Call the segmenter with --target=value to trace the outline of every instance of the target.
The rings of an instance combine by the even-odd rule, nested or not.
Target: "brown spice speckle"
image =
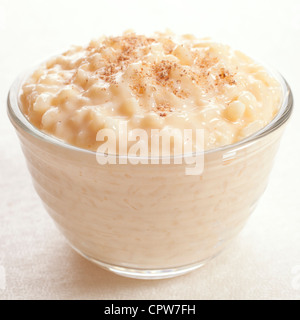
[[[174,112],[175,109],[171,107],[168,103],[163,103],[165,104],[160,104],[155,107],[154,110],[157,113],[162,117],[166,117],[169,113]]]
[[[195,51],[191,51],[193,58],[194,64],[190,66],[183,65],[175,60],[168,60],[167,56],[173,52],[175,44],[171,38],[163,38],[163,50],[166,58],[159,61],[153,62],[143,58],[151,52],[153,44],[161,43],[160,37],[156,38],[149,38],[132,33],[128,33],[122,36],[106,38],[100,42],[93,42],[87,49],[87,63],[89,62],[95,76],[110,84],[118,85],[117,75],[126,73],[128,66],[137,63],[141,66],[134,69],[130,77],[130,88],[133,94],[140,97],[146,93],[146,82],[151,86],[149,92],[153,92],[154,95],[158,88],[164,88],[180,99],[185,99],[189,97],[190,93],[183,87],[190,81],[192,86],[197,86],[206,92],[222,90],[223,86],[227,84],[232,85],[236,84],[233,74],[223,67],[219,67],[219,59],[211,52]],[[73,81],[74,77],[68,81]]]

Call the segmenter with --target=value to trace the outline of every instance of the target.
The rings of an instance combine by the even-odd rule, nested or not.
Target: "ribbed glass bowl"
[[[154,165],[100,165],[96,160],[96,153],[69,145],[38,130],[25,118],[20,109],[19,94],[26,75],[20,76],[12,85],[8,98],[8,114],[18,134],[36,190],[46,209],[70,244],[80,254],[99,265],[120,275],[144,279],[156,279],[177,276],[198,268],[218,254],[242,229],[266,187],[273,162],[285,125],[291,114],[293,102],[292,93],[287,83],[280,75],[275,74],[282,86],[283,97],[279,113],[267,127],[239,143],[208,151],[203,153],[205,168],[202,176],[191,176],[185,175],[186,164]]]

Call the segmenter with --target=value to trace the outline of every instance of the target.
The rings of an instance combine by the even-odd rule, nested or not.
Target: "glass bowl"
[[[291,114],[293,105],[293,98],[290,88],[282,76],[272,71],[281,84],[283,96],[279,113],[269,125],[253,135],[235,144],[203,152],[204,166],[203,175],[185,175],[186,164],[131,165],[116,164],[99,165],[96,153],[70,145],[38,130],[25,118],[19,107],[19,95],[22,84],[28,73],[18,77],[11,87],[8,98],[8,115],[16,130],[32,177],[35,188],[46,209],[71,246],[84,257],[104,268],[123,276],[141,279],[159,279],[177,276],[199,268],[222,251],[235,236],[240,232],[266,188],[272,166],[285,125]]]

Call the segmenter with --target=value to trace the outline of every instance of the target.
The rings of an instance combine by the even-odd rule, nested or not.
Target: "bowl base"
[[[136,279],[145,280],[155,280],[172,278],[186,274],[202,267],[212,259],[209,259],[199,262],[181,267],[170,268],[160,269],[138,269],[119,266],[106,263],[95,259],[88,256],[82,252],[72,246],[73,249],[82,256],[91,262],[106,270],[110,271],[120,276]]]

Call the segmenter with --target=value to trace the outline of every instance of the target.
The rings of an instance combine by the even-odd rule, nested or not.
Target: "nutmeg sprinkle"
[[[130,33],[120,37],[111,37],[105,38],[101,43],[93,42],[86,48],[86,61],[90,63],[93,73],[100,79],[110,84],[118,84],[117,76],[127,71],[130,65],[137,64],[141,62],[143,67],[135,70],[130,79],[133,83],[130,87],[134,95],[138,97],[147,93],[146,87],[141,82],[149,82],[156,86],[168,88],[175,96],[181,99],[185,99],[189,97],[188,90],[184,90],[178,89],[178,85],[183,77],[189,78],[195,84],[207,89],[205,91],[218,91],[226,84],[231,85],[235,85],[234,74],[222,67],[218,67],[218,58],[211,53],[194,48],[190,45],[186,45],[192,56],[191,66],[182,65],[179,59],[176,61],[165,59],[158,61],[152,61],[147,58],[152,49],[158,45],[163,44],[161,48],[166,58],[173,53],[177,45],[171,38],[165,38],[161,36],[157,38],[143,36]],[[210,78],[212,67],[215,67],[216,80],[212,83]],[[175,73],[179,78],[172,77]]]
[[[160,115],[162,117],[166,117],[168,113],[173,112],[174,112],[175,108],[173,108],[169,105],[171,104],[166,103],[165,104],[161,104],[156,106],[154,109],[154,111]]]
[[[76,146],[96,150],[100,143],[96,138],[98,131],[104,128],[118,129],[121,120],[128,123],[128,130],[137,128],[152,129],[165,129],[168,133],[175,129],[203,129],[205,133],[205,149],[210,149],[235,142],[266,125],[275,116],[280,97],[279,84],[258,64],[227,46],[205,39],[197,39],[189,35],[180,37],[170,33],[156,33],[150,37],[126,31],[122,36],[106,37],[91,41],[87,47],[75,47],[40,66],[26,82],[20,98],[23,112],[36,127]]]

